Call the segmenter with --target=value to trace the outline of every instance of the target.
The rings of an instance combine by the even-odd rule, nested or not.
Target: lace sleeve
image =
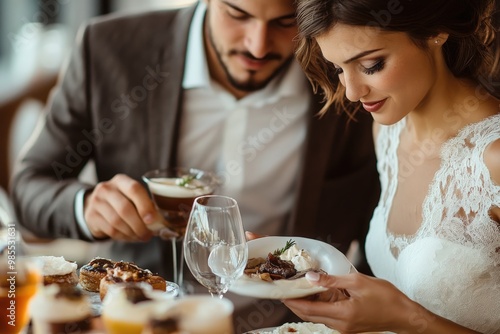
[[[423,227],[421,231],[422,237],[435,235],[448,240],[476,249],[485,251],[494,261],[496,266],[500,266],[500,226],[490,217],[489,213],[492,207],[500,207],[500,186],[493,181],[484,161],[484,154],[486,147],[494,141],[500,139],[500,115],[495,115],[481,122],[470,125],[465,128],[455,137],[444,144],[442,151],[442,165],[436,174],[423,207]]]

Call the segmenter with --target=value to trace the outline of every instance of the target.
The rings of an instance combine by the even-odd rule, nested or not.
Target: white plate
[[[270,327],[266,328],[263,328],[243,333],[246,334],[260,334],[262,332],[270,332],[274,331],[274,330],[279,327]]]
[[[265,332],[271,332],[280,327],[270,327],[268,328],[263,328],[254,330],[247,332],[243,333],[246,334],[259,334]],[[362,334],[395,334],[397,333],[389,332],[368,332],[364,333],[359,333]]]
[[[319,268],[333,275],[343,275],[349,273],[352,265],[343,254],[334,247],[326,243],[317,240],[299,237],[281,236],[271,236],[248,241],[248,258],[261,257],[266,258],[269,253],[284,246],[288,240],[293,239],[296,243],[297,247],[306,250],[319,264]],[[326,290],[326,288],[312,286],[305,278],[290,280],[279,280],[271,282],[267,282],[257,278],[251,278],[247,275],[243,275],[230,286],[230,291],[240,295],[266,299],[276,299],[299,298],[321,292]]]

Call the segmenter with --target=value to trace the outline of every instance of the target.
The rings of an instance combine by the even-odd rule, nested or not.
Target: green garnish
[[[274,256],[279,256],[281,255],[290,248],[294,245],[295,245],[295,241],[291,239],[287,241],[285,247],[280,249],[276,249],[273,253]]]
[[[195,179],[195,176],[193,175],[185,175],[181,178],[176,180],[176,185],[184,187],[188,187],[191,182]]]

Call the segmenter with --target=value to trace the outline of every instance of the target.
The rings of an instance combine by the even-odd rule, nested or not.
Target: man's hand
[[[110,180],[97,184],[93,191],[86,194],[84,202],[84,216],[88,226],[93,236],[97,238],[109,237],[116,240],[129,241],[146,241],[150,239],[153,234],[152,230],[154,226],[164,225],[164,219],[156,209],[154,204],[143,185],[127,176],[122,174],[118,174]]]

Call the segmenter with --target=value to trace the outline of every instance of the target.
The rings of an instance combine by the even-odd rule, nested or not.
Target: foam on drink
[[[194,198],[203,195],[211,193],[213,191],[212,187],[204,183],[203,181],[195,179],[191,180],[188,185],[184,186],[178,184],[184,179],[180,178],[150,178],[149,188],[151,192],[157,195],[168,197],[183,198]]]

